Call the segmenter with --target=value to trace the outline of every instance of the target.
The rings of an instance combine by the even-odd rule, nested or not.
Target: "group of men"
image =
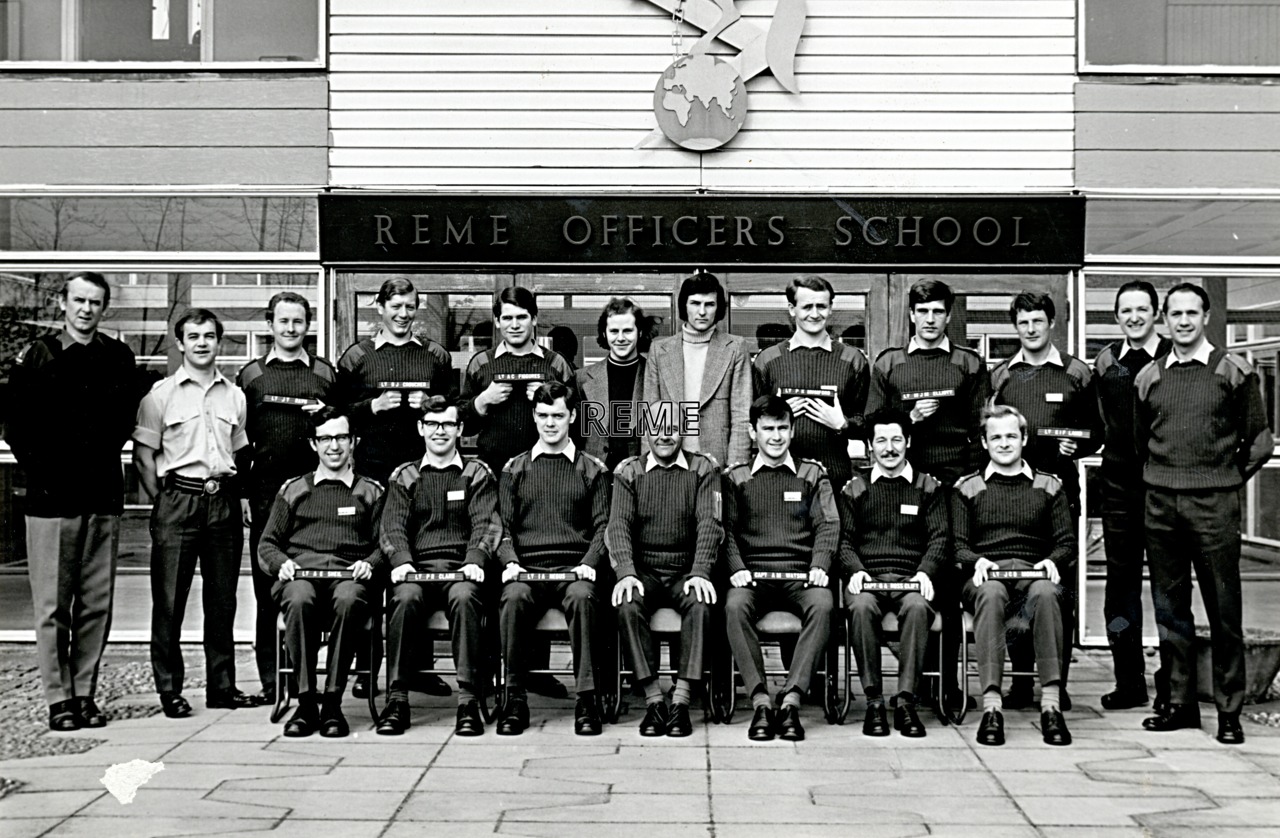
[[[954,693],[961,606],[972,615],[983,707],[978,741],[1003,744],[1003,707],[1031,703],[1029,679],[1001,693],[1006,648],[1023,671],[1035,660],[1044,741],[1066,746],[1080,492],[1075,461],[1103,447],[1103,509],[1108,568],[1106,615],[1117,677],[1104,708],[1140,707],[1148,701],[1141,649],[1142,556],[1149,556],[1163,661],[1150,731],[1200,726],[1191,668],[1190,567],[1195,566],[1212,624],[1219,741],[1243,742],[1238,490],[1272,453],[1257,377],[1247,363],[1205,340],[1210,298],[1198,285],[1176,285],[1162,302],[1170,340],[1155,335],[1160,300],[1147,282],[1121,286],[1115,311],[1125,339],[1101,352],[1093,370],[1052,345],[1056,307],[1047,294],[1018,293],[1009,310],[1021,350],[994,369],[946,336],[955,294],[940,280],[919,281],[908,293],[912,338],[874,361],[828,333],[835,291],[821,276],[797,276],[785,289],[794,335],[750,358],[743,340],[721,329],[728,298],[716,277],[699,272],[680,286],[678,334],[653,340],[653,321],[630,299],[613,299],[599,315],[598,341],[609,357],[580,371],[537,341],[537,300],[526,288],[504,288],[492,305],[499,344],[472,357],[456,395],[449,352],[413,331],[419,294],[404,278],[385,281],[376,299],[381,328],[331,365],[304,350],[311,314],[305,298],[284,291],[267,305],[273,348],[230,381],[215,366],[223,327],[212,311],[189,309],[174,324],[182,366],[135,403],[130,350],[98,331],[111,289],[98,273],[71,277],[62,292],[66,328],[27,349],[10,383],[24,408],[9,421],[8,441],[28,476],[28,546],[41,668],[54,731],[107,723],[93,696],[110,617],[121,486],[119,447],[131,436],[142,489],[152,499],[152,665],[164,714],[187,716],[179,635],[197,562],[203,578],[208,707],[238,708],[274,701],[277,613],[297,672],[299,707],[284,727],[287,736],[348,734],[340,703],[353,659],[380,625],[385,588],[389,693],[376,732],[401,734],[411,722],[408,698],[432,652],[426,621],[435,610],[446,612],[458,682],[457,734],[484,733],[479,705],[500,647],[507,675],[499,735],[519,735],[530,723],[527,693],[546,661],[534,627],[548,606],[564,611],[572,648],[578,734],[601,732],[597,684],[603,638],[616,629],[646,706],[641,735],[690,735],[690,706],[722,628],[753,706],[750,739],[803,739],[799,708],[827,643],[841,585],[867,708],[862,732],[876,737],[896,731],[919,738],[921,678],[936,616],[944,623],[939,693]],[[244,524],[251,528],[261,696],[236,688],[232,626]],[[782,692],[770,692],[755,620],[773,609],[794,612],[801,620]],[[662,687],[649,619],[662,606],[681,613],[678,665],[670,695]],[[879,667],[884,613],[899,615],[900,669],[896,694],[887,703]],[[330,663],[323,686],[316,681],[320,631],[330,632]],[[600,407],[631,422],[581,423],[578,417]],[[848,448],[865,441],[871,468],[855,470]],[[100,423],[78,422],[84,404],[101,406]],[[477,458],[459,454],[462,436],[477,435]],[[376,674],[380,650],[363,663]]]

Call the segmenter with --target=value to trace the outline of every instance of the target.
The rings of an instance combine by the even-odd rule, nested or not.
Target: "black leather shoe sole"
[[[1140,708],[1145,708],[1151,702],[1145,690],[1141,692],[1117,690],[1101,695],[1101,706],[1106,710],[1122,710]]]

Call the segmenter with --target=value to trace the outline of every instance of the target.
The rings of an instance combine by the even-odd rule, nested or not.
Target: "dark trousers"
[[[485,605],[480,584],[465,580],[440,583],[402,582],[393,586],[387,632],[387,659],[390,688],[407,690],[420,661],[425,660],[429,664],[433,657],[432,641],[427,633],[427,622],[434,611],[444,610],[448,619],[454,662],[459,682],[474,686],[480,684],[483,667],[483,634]],[[462,564],[458,560],[436,560],[421,563],[421,570],[432,572],[456,571]]]
[[[1171,704],[1194,704],[1196,700],[1195,665],[1193,653],[1194,628],[1191,571],[1194,566],[1211,633],[1215,703],[1220,713],[1239,714],[1243,703],[1245,679],[1240,571],[1240,499],[1238,490],[1191,492],[1173,492],[1147,487],[1145,522],[1156,618],[1160,637],[1161,667],[1168,673]]]
[[[883,696],[881,649],[883,645],[882,622],[885,613],[898,614],[900,640],[899,657],[898,692],[915,697],[924,661],[930,630],[935,614],[933,606],[919,592],[905,591],[901,592],[865,592],[850,596],[848,603],[851,619],[851,641],[864,694],[869,698]],[[874,577],[878,581],[900,581],[908,577],[895,574],[882,574]]]
[[[1121,481],[1104,466],[1101,473],[1101,502],[1107,572],[1103,609],[1108,641],[1111,650],[1116,688],[1121,690],[1146,693],[1143,641],[1143,610],[1141,601],[1145,548],[1145,485],[1139,480]]]
[[[251,501],[250,548],[251,576],[256,604],[254,631],[255,660],[262,688],[269,691],[275,689],[275,627],[279,606],[273,590],[277,580],[262,569],[258,561],[258,549],[274,499],[274,492],[264,498],[259,491]]]
[[[502,646],[507,665],[507,686],[523,689],[528,671],[535,666],[530,663],[530,647],[537,636],[535,628],[539,619],[548,608],[557,607],[565,612],[573,658],[577,693],[595,690],[592,645],[600,605],[594,581],[577,580],[563,583],[538,582],[532,583],[513,581],[503,585],[500,600],[500,626]],[[538,570],[569,570],[565,568],[538,568]]]
[[[173,489],[162,489],[155,501],[150,522],[152,545],[150,570],[152,599],[151,658],[157,692],[182,692],[184,667],[180,645],[182,622],[198,559],[203,583],[204,631],[203,635],[208,691],[225,690],[236,687],[233,630],[243,538],[241,514],[238,499],[227,495],[190,494]]]
[[[751,586],[729,589],[725,596],[725,621],[729,645],[748,692],[752,694],[767,687],[761,648],[755,623],[759,617],[770,611],[785,611],[800,617],[802,625],[785,684],[785,690],[805,693],[808,689],[816,664],[827,647],[833,599],[831,589],[811,586],[799,581],[760,581]]]
[[[659,608],[671,607],[681,614],[680,653],[677,677],[689,681],[701,681],[704,669],[704,651],[711,628],[712,605],[699,601],[696,593],[682,591],[688,575],[664,576],[638,571],[637,576],[646,589],[643,595],[635,594],[630,602],[625,599],[617,608],[618,624],[627,657],[637,683],[644,683],[655,677],[658,666],[658,650],[650,633],[650,618]]]
[[[118,542],[119,517],[114,515],[85,515],[66,518],[26,517],[26,539],[29,575],[35,619],[38,664],[46,702],[50,705],[76,697],[94,698],[100,663],[110,629]]]
[[[1062,680],[1063,622],[1060,601],[1063,588],[1046,579],[1034,580],[989,580],[979,587],[975,587],[971,576],[964,584],[961,593],[962,604],[973,615],[976,652],[981,685],[984,692],[1001,689],[1008,637],[1030,632],[1037,673],[1043,686],[1058,683]],[[1001,562],[1001,567],[1007,569],[1031,569],[1032,562]]]
[[[324,693],[341,697],[344,692],[355,650],[368,638],[367,624],[375,589],[365,582],[354,580],[297,579],[287,582],[277,582],[274,586],[274,595],[285,621],[285,645],[294,668],[300,695],[317,691],[316,674],[321,631],[327,627],[331,637]]]

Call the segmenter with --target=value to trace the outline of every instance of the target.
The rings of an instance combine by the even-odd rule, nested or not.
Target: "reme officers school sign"
[[[1083,265],[1084,198],[1075,196],[963,197],[822,196],[818,197],[616,195],[612,196],[427,195],[321,194],[321,259],[328,264],[422,265],[458,268],[553,268],[567,271],[671,266],[876,267],[1014,267],[1049,270]]]

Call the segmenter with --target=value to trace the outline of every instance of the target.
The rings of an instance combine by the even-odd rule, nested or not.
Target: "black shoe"
[[[329,738],[342,738],[348,736],[350,731],[348,723],[341,709],[341,695],[325,695],[321,707],[319,732],[322,737]]]
[[[691,736],[692,732],[692,726],[688,704],[679,703],[671,705],[667,728],[667,737],[680,738]]]
[[[669,713],[666,706],[662,701],[647,704],[645,715],[639,726],[640,736],[651,737],[665,736],[669,726]]]
[[[1169,703],[1158,715],[1146,718],[1142,723],[1144,729],[1156,732],[1165,732],[1183,729],[1197,729],[1201,727],[1201,720],[1198,704],[1181,705]]]
[[[787,741],[803,741],[805,737],[805,732],[799,716],[799,709],[796,705],[782,705],[775,722],[778,738]]]
[[[107,718],[97,705],[93,698],[81,697],[78,701],[78,716],[82,727],[89,728],[104,728],[107,723]]]
[[[928,734],[920,718],[915,705],[903,703],[896,707],[894,713],[894,729],[900,732],[902,736],[910,738],[923,738]]]
[[[458,706],[455,727],[455,734],[459,736],[470,737],[483,735],[485,728],[481,716],[477,700],[471,700]]]
[[[511,736],[520,735],[529,725],[529,707],[526,699],[522,697],[510,699],[509,704],[505,709],[504,714],[497,724],[497,731],[498,735]]]
[[[182,718],[189,717],[192,712],[191,706],[181,694],[174,692],[160,692],[159,697],[164,715],[169,718]]]
[[[78,703],[76,698],[53,703],[49,708],[49,729],[56,732],[70,732],[80,729],[82,724],[78,709]]]
[[[421,692],[428,695],[438,697],[448,697],[452,695],[452,688],[436,674],[421,673],[412,677],[409,688],[413,691]]]
[[[1140,689],[1136,688],[1125,688],[1117,687],[1114,691],[1101,695],[1101,706],[1106,710],[1122,710],[1147,707],[1149,699],[1145,686]]]
[[[352,694],[353,698],[366,699],[370,696],[370,677],[367,675],[359,675],[354,680],[352,686]],[[375,684],[373,687],[373,694],[375,697],[381,693]]]
[[[410,726],[411,713],[408,701],[398,700],[391,700],[387,704],[379,718],[376,727],[376,733],[380,735],[402,735]]]
[[[772,741],[775,737],[773,713],[772,708],[766,705],[756,706],[748,731],[748,738],[753,741]]]
[[[275,705],[277,698],[277,692],[274,686],[264,687],[257,698],[263,706],[270,706]]]
[[[310,736],[318,729],[320,724],[318,710],[314,702],[300,702],[297,708],[285,725],[283,733],[284,737],[297,738]]]
[[[988,710],[983,715],[977,733],[977,740],[980,744],[992,746],[1000,746],[1005,743],[1004,724],[1002,712],[997,710]]]
[[[574,729],[576,735],[583,736],[591,736],[600,735],[602,731],[602,723],[593,698],[580,698],[576,701]]]
[[[1065,686],[1060,686],[1060,698],[1059,705],[1062,712],[1067,712],[1071,711],[1073,707],[1073,703],[1069,693]]]
[[[1034,686],[1031,678],[1023,676],[1013,677],[1009,692],[1003,698],[1003,708],[1010,710],[1021,710],[1032,708],[1036,703],[1034,697]]]
[[[245,709],[263,706],[260,697],[246,694],[235,688],[211,691],[206,694],[206,707],[210,709]]]
[[[890,735],[886,709],[884,703],[875,703],[867,705],[862,731],[863,735],[874,737],[882,737]]]
[[[1061,711],[1057,709],[1041,711],[1041,727],[1043,740],[1047,745],[1062,746],[1071,745],[1072,737],[1067,727]]]
[[[569,697],[568,690],[560,680],[554,676],[546,673],[530,674],[526,676],[524,686],[528,691],[542,696],[551,698],[564,699]]]
[[[1241,726],[1239,716],[1235,714],[1219,713],[1217,734],[1215,739],[1221,744],[1243,744],[1245,740],[1244,732]]]

